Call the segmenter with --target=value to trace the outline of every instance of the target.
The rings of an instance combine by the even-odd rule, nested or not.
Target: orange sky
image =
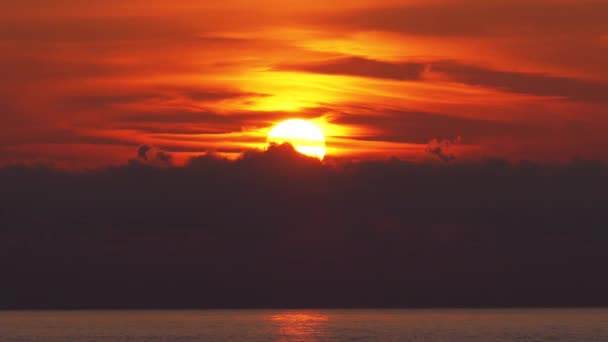
[[[360,159],[397,157],[419,161],[436,157],[428,152],[441,145],[443,154],[465,160],[492,156],[553,162],[581,158],[608,160],[608,26],[606,1],[542,0],[535,1],[503,0],[474,1],[470,0],[400,1],[394,0],[282,1],[276,0],[168,1],[7,0],[0,15],[0,164],[39,162],[75,168],[123,164],[136,155],[137,147],[146,144],[171,154],[179,164],[189,157],[211,151],[234,156],[249,149],[263,148],[267,132],[276,122],[293,117],[310,118],[321,126],[327,136],[328,156]]]

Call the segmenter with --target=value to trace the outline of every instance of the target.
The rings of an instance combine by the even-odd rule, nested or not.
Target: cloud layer
[[[417,163],[398,161],[324,164],[295,153],[291,147],[283,144],[264,153],[252,151],[234,162],[210,154],[192,159],[185,167],[156,167],[149,164],[153,148],[140,146],[138,159],[125,166],[102,171],[75,173],[37,167],[1,168],[0,263],[2,273],[0,308],[164,308],[247,307],[512,306],[596,306],[608,304],[606,274],[600,271],[607,257],[606,204],[608,191],[606,164],[581,161],[555,167],[528,162],[513,164],[504,160],[488,160],[472,163]],[[448,143],[436,141],[428,147],[439,156],[450,156]]]

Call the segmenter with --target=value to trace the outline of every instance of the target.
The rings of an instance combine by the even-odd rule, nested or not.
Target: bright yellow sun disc
[[[267,142],[279,144],[288,143],[292,145],[296,151],[305,155],[318,158],[322,160],[326,154],[325,139],[323,133],[316,125],[308,121],[300,119],[292,119],[280,123],[273,128],[268,135]]]

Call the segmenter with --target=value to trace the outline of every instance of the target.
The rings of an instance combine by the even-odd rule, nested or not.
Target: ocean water
[[[0,312],[0,342],[57,341],[215,341],[456,341],[608,341],[608,309],[513,309],[489,310],[434,309],[430,310],[212,310],[190,311],[34,311]]]

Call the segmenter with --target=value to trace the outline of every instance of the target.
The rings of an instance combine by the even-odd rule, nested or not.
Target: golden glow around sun
[[[280,144],[285,143],[289,143],[293,146],[295,150],[305,155],[318,158],[322,160],[324,157],[326,152],[325,139],[321,130],[314,124],[308,121],[300,119],[291,119],[278,124],[272,129],[268,135],[267,142]]]

